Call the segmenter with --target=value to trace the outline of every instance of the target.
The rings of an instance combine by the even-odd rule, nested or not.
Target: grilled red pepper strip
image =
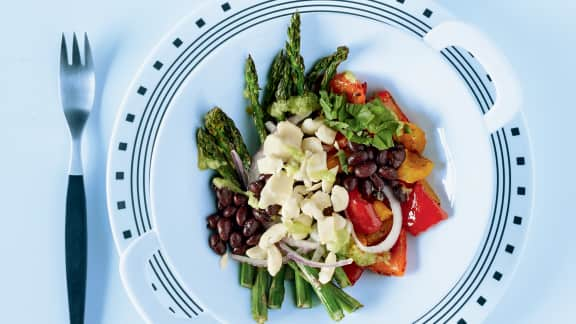
[[[424,190],[423,185],[419,182],[417,182],[414,187],[406,202],[402,203],[402,208],[404,220],[404,226],[410,234],[417,235],[439,222],[447,218],[447,214],[433,198]]]
[[[405,274],[407,259],[407,247],[406,230],[402,229],[399,237],[397,241],[390,251],[390,259],[387,261],[381,261],[374,264],[368,267],[371,271],[382,275],[395,276],[402,276]]]
[[[358,281],[365,269],[359,266],[355,263],[351,263],[351,264],[344,266],[343,269],[347,276],[352,286],[353,285]]]
[[[389,91],[385,90],[377,92],[375,94],[382,102],[386,107],[394,112],[400,121],[406,122],[410,122],[409,121],[407,117],[403,112],[394,99]]]
[[[382,222],[376,213],[371,203],[363,199],[361,195],[357,190],[354,190],[349,193],[349,203],[346,212],[347,218],[352,222],[355,233],[368,235],[379,231],[382,225]]]
[[[330,82],[330,90],[337,94],[344,94],[346,98],[349,103],[358,104],[362,104],[366,103],[367,82],[362,83],[356,79],[352,73],[348,72],[344,72],[336,75]]]

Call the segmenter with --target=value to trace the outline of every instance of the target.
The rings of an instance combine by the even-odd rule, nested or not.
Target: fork
[[[82,62],[80,51],[76,34],[73,35],[72,48],[72,61],[69,61],[65,34],[63,34],[61,43],[59,84],[61,102],[72,140],[72,149],[68,175],[68,187],[66,201],[65,232],[65,253],[69,316],[70,324],[80,324],[84,322],[87,260],[87,221],[86,202],[81,155],[81,142],[83,130],[93,105],[95,93],[95,75],[91,51],[87,35],[84,33],[84,57]]]

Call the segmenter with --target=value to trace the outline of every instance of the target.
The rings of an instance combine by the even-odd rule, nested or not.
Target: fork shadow
[[[111,64],[117,54],[121,39],[120,35],[115,34],[104,43],[92,45],[96,69],[96,91],[94,105],[87,127],[87,144],[85,169],[87,202],[88,256],[85,323],[90,324],[102,323],[105,309],[108,285],[110,278],[110,272],[113,267],[112,262],[115,251],[113,244],[111,229],[109,225],[108,218],[106,195],[106,163],[108,140],[107,135],[102,132],[103,115],[102,98],[104,87],[109,76]]]

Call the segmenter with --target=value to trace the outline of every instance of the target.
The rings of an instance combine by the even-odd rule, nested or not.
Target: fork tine
[[[84,52],[85,60],[85,66],[90,68],[93,67],[93,58],[92,56],[90,44],[87,35],[87,33],[84,33],[84,44],[85,54]]]
[[[79,47],[77,38],[75,32],[73,35],[72,60],[72,65],[81,65],[81,59]]]
[[[67,47],[65,35],[66,34],[62,33],[61,47],[60,66],[63,67],[68,65],[69,64],[68,59]]]

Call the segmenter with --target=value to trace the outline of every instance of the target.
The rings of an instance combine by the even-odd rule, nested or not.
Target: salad
[[[425,133],[405,115],[388,91],[381,90],[368,97],[366,82],[359,81],[351,72],[338,73],[339,64],[348,58],[348,47],[338,47],[334,53],[318,60],[306,71],[300,51],[300,17],[296,12],[291,18],[286,45],[275,57],[269,69],[265,86],[261,89],[252,56],[247,57],[245,69],[245,96],[261,146],[257,152],[250,152],[233,121],[218,107],[206,113],[204,126],[197,130],[198,163],[199,169],[210,169],[217,172],[211,183],[216,195],[217,212],[207,217],[210,248],[225,261],[229,258],[240,262],[239,282],[241,286],[251,289],[251,309],[254,320],[259,323],[267,321],[268,309],[281,309],[285,296],[285,283],[294,285],[295,303],[298,308],[312,308],[314,294],[334,321],[342,320],[346,312],[353,312],[362,307],[361,303],[343,290],[348,286],[354,285],[366,270],[386,276],[402,276],[406,270],[407,234],[418,235],[447,217],[436,195],[426,180],[435,164],[422,155],[426,145]]]

